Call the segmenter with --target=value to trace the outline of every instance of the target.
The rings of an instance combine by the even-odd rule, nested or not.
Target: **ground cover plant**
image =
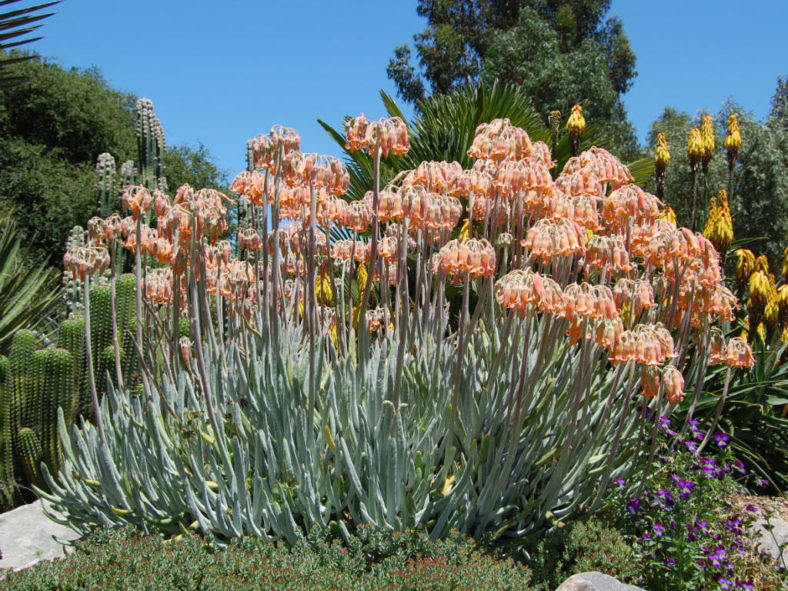
[[[192,534],[173,539],[145,535],[132,529],[100,530],[77,545],[75,554],[61,561],[42,564],[26,571],[9,575],[3,588],[36,590],[85,589],[228,589],[358,589],[363,590],[392,589],[525,590],[541,588],[532,584],[529,569],[523,565],[486,552],[472,541],[454,534],[439,542],[430,542],[423,534],[386,532],[375,532],[368,528],[360,528],[358,537],[351,537],[347,546],[327,541],[324,535],[314,531],[308,538],[291,548],[256,538],[235,539],[225,550],[220,551],[207,540]]]

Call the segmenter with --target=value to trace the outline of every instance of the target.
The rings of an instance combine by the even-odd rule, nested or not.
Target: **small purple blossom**
[[[729,436],[723,433],[717,433],[714,437],[716,443],[718,447],[726,447],[729,440]]]
[[[694,453],[697,449],[698,445],[696,442],[692,441],[685,441],[684,444],[687,447],[689,451]]]
[[[662,537],[663,534],[665,530],[665,528],[662,524],[658,523],[653,526],[654,534],[657,537]]]
[[[624,479],[620,478],[616,478],[613,482],[619,486],[620,490],[624,490],[625,486],[626,486],[626,482]]]

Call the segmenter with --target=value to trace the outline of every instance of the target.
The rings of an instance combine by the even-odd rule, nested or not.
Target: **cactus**
[[[28,482],[39,487],[43,487],[43,478],[40,466],[43,453],[42,447],[39,439],[34,430],[28,427],[24,427],[18,431],[18,439],[21,451],[19,458],[22,464],[24,474]]]
[[[44,461],[52,472],[57,472],[60,464],[61,449],[57,427],[58,409],[62,408],[66,424],[71,424],[75,417],[77,405],[75,373],[82,369],[68,349],[49,347],[38,350],[39,341],[33,332],[22,329],[15,334],[8,360],[1,360],[0,385],[0,481],[2,485],[2,504],[12,506],[22,498],[20,483],[25,488],[32,484],[40,487],[44,485],[39,463]],[[59,340],[72,346],[77,355],[83,354],[78,341],[80,335],[84,338],[84,324],[77,321],[66,321],[61,327]]]
[[[74,421],[76,412],[76,398],[74,389],[73,370],[73,362],[71,354],[65,349],[48,348],[35,353],[34,360],[34,367],[40,371],[37,377],[36,397],[41,413],[38,422],[40,426],[39,434],[43,452],[42,458],[53,473],[57,472],[60,464],[61,446],[58,436],[57,425],[58,408],[62,408],[64,418],[69,425]]]
[[[137,101],[136,106],[137,123],[136,127],[138,143],[140,172],[139,184],[151,190],[155,189],[166,190],[166,181],[163,168],[163,158],[166,148],[166,142],[162,126],[159,120],[155,115],[153,109],[153,103],[148,99],[142,98]]]
[[[85,321],[83,315],[77,315],[64,321],[59,327],[58,342],[59,347],[67,350],[71,353],[73,366],[73,377],[74,389],[77,395],[77,413],[90,412],[91,403],[87,390],[87,382],[85,352]]]
[[[107,217],[114,209],[116,193],[115,183],[116,165],[114,157],[108,153],[103,153],[98,156],[96,167],[96,171],[99,177],[96,189],[98,200],[98,214],[102,217]]]

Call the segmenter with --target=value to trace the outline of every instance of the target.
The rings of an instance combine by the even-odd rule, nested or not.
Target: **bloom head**
[[[655,160],[655,165],[658,171],[664,171],[670,161],[670,155],[666,139],[664,132],[660,132],[658,135]]]
[[[715,140],[711,115],[706,114],[702,116],[701,130],[702,148],[703,151],[702,158],[704,162],[708,163],[712,158],[715,146]]]
[[[583,113],[583,109],[581,105],[577,104],[572,107],[570,116],[567,122],[566,128],[571,137],[579,138],[585,130],[586,122]]]
[[[724,141],[724,147],[730,157],[735,158],[736,155],[741,147],[742,139],[736,114],[731,114],[728,119],[728,127]]]
[[[702,137],[700,129],[696,128],[692,128],[690,131],[687,150],[690,163],[694,168],[701,160],[703,158],[704,152]]]

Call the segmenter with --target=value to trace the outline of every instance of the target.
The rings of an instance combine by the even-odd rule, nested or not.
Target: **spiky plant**
[[[384,186],[383,162],[406,157],[410,146],[405,122],[397,117],[371,122],[361,117],[348,121],[346,143],[369,154],[373,181],[370,193],[350,204],[341,199],[351,178],[336,158],[301,153],[297,132],[277,127],[250,145],[259,170],[240,173],[232,187],[249,201],[249,216],[234,242],[221,240],[226,228],[227,197],[215,191],[181,187],[172,201],[141,186],[128,189],[123,202],[130,211],[126,248],[137,252],[137,317],[132,334],[141,376],[139,389],[109,384],[103,401],[89,384],[96,420],[69,429],[65,417],[59,423],[65,458],[57,479],[44,467],[49,493],[42,493],[76,530],[129,521],[170,532],[194,528],[221,538],[248,534],[294,540],[314,525],[346,535],[361,523],[397,530],[418,528],[438,538],[454,528],[476,535],[519,537],[544,531],[602,503],[610,480],[634,468],[626,462],[658,424],[652,418],[669,412],[684,398],[684,377],[701,384],[709,364],[726,363],[726,389],[732,369],[751,364],[751,350],[742,339],[719,340],[709,326],[730,321],[735,299],[723,286],[718,257],[707,239],[659,218],[659,201],[632,183],[632,173],[607,151],[594,147],[569,160],[554,179],[550,148],[501,118],[477,127],[467,149],[473,168],[447,162],[422,162]],[[81,250],[70,251],[65,262],[82,280],[87,301],[96,290],[94,276],[115,257],[99,233]],[[155,269],[143,265],[142,247],[151,256],[167,253]],[[85,301],[85,340],[90,343],[92,306]],[[463,239],[452,239],[462,217],[468,220]],[[330,234],[337,227],[354,239],[331,241]],[[143,220],[156,208],[156,231]],[[459,294],[457,309],[449,308],[449,291]],[[86,348],[89,380],[92,348]]]
[[[56,315],[60,291],[57,287],[57,274],[43,265],[25,266],[21,256],[21,239],[16,230],[16,223],[10,219],[0,220],[0,353],[8,353],[13,336],[20,328],[35,329],[45,329],[47,319]]]

